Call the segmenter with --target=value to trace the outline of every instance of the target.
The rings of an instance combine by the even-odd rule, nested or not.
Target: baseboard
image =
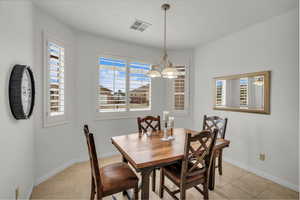
[[[293,190],[299,192],[299,186],[291,183],[287,181],[277,177],[269,174],[263,171],[253,168],[238,161],[233,160],[229,158],[223,157],[223,160],[229,163],[239,167],[243,169],[253,173],[257,175],[272,181],[283,186]]]
[[[52,170],[46,174],[40,177],[36,180],[35,185],[37,185],[43,182],[60,172],[67,168],[76,163],[88,161],[90,159],[87,157],[82,157],[75,159],[71,160],[56,168]],[[110,152],[102,154],[100,158],[105,158],[113,156],[120,155],[118,152]]]

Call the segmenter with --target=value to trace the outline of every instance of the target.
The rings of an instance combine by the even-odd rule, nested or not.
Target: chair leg
[[[160,173],[160,181],[159,196],[161,198],[163,198],[164,188],[164,180],[165,176],[164,178],[164,172],[163,168],[161,168]]]
[[[181,187],[180,190],[180,200],[185,200],[186,198],[186,190],[185,189]]]
[[[97,190],[96,195],[97,200],[102,200],[102,196],[99,190],[98,192]]]
[[[219,153],[218,160],[218,165],[219,175],[222,175],[222,149]]]
[[[92,176],[91,185],[91,189],[90,200],[94,200],[95,194],[95,183],[93,178]]]
[[[138,200],[139,194],[139,187],[138,183],[137,183],[134,189],[134,200]]]
[[[156,170],[155,168],[152,172],[152,191],[155,192],[156,180]]]
[[[208,181],[206,181],[203,185],[203,186],[204,200],[208,200],[209,198],[208,184]]]

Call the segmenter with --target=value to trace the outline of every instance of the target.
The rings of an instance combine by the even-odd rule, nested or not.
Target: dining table
[[[136,172],[141,173],[141,200],[149,200],[149,190],[150,174],[154,169],[172,164],[182,160],[184,155],[184,151],[185,137],[188,133],[195,134],[199,133],[199,131],[192,130],[183,128],[174,128],[171,133],[169,129],[168,135],[172,134],[174,139],[169,141],[164,141],[160,139],[164,136],[164,131],[153,131],[150,133],[134,133],[125,135],[117,136],[111,138],[112,143],[117,149],[121,154],[123,158],[123,162],[129,163],[136,171]],[[209,189],[212,190],[214,189],[215,181],[215,170],[216,166],[215,159],[213,157],[209,180]],[[222,138],[218,138],[214,147],[214,151],[223,149],[229,147],[230,141]]]

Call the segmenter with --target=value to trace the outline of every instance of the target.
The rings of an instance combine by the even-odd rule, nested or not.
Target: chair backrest
[[[149,130],[147,129],[152,129],[152,131],[156,131],[161,130],[160,120],[160,116],[158,115],[157,117],[151,116],[147,116],[143,118],[139,117],[137,118],[138,128],[138,129],[140,133],[142,132],[146,132]]]
[[[94,181],[96,187],[96,191],[101,192],[102,192],[102,185],[100,176],[100,172],[99,167],[97,155],[95,144],[93,134],[89,132],[89,130],[88,125],[84,125],[84,133],[86,138],[88,149],[89,156],[91,169],[91,177]]]
[[[214,128],[213,132],[206,130],[202,131],[197,134],[193,135],[190,133],[187,134],[185,140],[184,153],[184,157],[182,161],[182,165],[181,178],[183,182],[186,178],[200,174],[205,173],[208,175],[209,169],[210,169],[213,155],[213,149],[215,145],[217,137],[218,130]]]
[[[215,129],[218,129],[218,133],[219,137],[224,139],[225,137],[226,130],[227,124],[228,119],[226,118],[224,119],[220,117],[216,116],[212,116],[208,117],[207,115],[204,115],[203,124],[203,130],[207,130],[212,131]]]

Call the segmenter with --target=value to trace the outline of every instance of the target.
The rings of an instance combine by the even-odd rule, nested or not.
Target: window
[[[99,63],[99,105],[98,110],[102,112],[118,112],[126,110],[126,62],[122,60],[117,60],[104,58],[100,58]]]
[[[53,42],[48,42],[48,70],[49,74],[48,81],[49,79],[48,88],[48,94],[49,108],[48,112],[50,116],[53,116],[64,115],[64,48],[58,45]]]
[[[225,106],[226,102],[226,80],[217,80],[216,83],[216,105],[219,106]]]
[[[44,46],[43,50],[44,62],[44,109],[43,126],[47,127],[59,125],[67,123],[69,110],[65,107],[69,105],[65,102],[67,97],[66,92],[68,92],[66,80],[66,76],[67,72],[69,59],[66,58],[71,55],[68,45],[61,40],[46,32],[43,32],[43,38]]]
[[[176,116],[188,115],[189,97],[189,78],[188,80],[189,74],[189,68],[185,65],[178,65],[173,67],[176,68],[178,72],[179,73],[177,78],[167,80],[166,88],[166,92],[168,96],[167,106],[170,111]]]
[[[248,104],[248,78],[241,78],[240,81],[240,106],[247,106]]]
[[[138,111],[151,110],[151,79],[145,75],[150,69],[150,65],[142,62],[132,61],[125,59],[118,59],[107,57],[99,57],[99,66],[98,71],[99,75],[98,86],[98,99],[97,108],[98,112],[115,112]]]
[[[150,69],[150,65],[137,62],[131,62],[129,66],[129,109],[132,110],[150,110],[151,106],[150,107],[150,102],[151,96],[150,98],[151,79],[146,74],[149,70]]]
[[[175,67],[179,73],[178,77],[175,79],[174,80],[174,110],[185,110],[185,88],[186,70],[185,66],[177,66]]]

